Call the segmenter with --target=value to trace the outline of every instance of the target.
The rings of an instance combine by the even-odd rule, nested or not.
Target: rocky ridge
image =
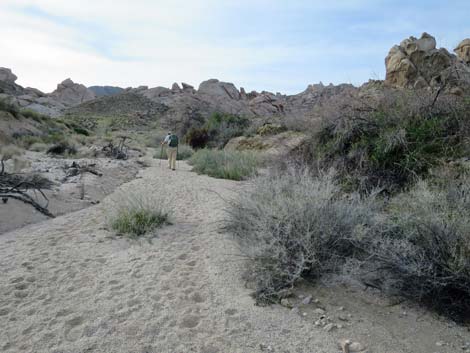
[[[377,94],[385,86],[401,89],[438,89],[445,86],[450,93],[459,94],[470,87],[470,39],[463,40],[454,50],[455,54],[451,54],[448,50],[436,47],[436,39],[425,32],[420,38],[410,37],[404,40],[398,45],[393,46],[385,60],[386,72],[385,81],[369,82],[358,88],[348,84],[334,85],[317,84],[308,86],[306,90],[298,94],[288,95],[264,91],[260,92],[253,91],[248,92],[242,87],[238,88],[232,83],[211,79],[202,82],[197,89],[186,83],[174,83],[171,88],[142,86],[135,88],[121,89],[117,87],[99,86],[88,88],[69,79],[59,84],[54,92],[47,94],[32,88],[23,88],[15,83],[17,78],[10,69],[0,68],[0,98],[9,98],[23,108],[31,109],[47,115],[56,116],[66,113],[81,114],[92,114],[108,110],[129,117],[136,115],[162,119],[163,125],[183,131],[195,121],[202,121],[214,112],[242,115],[253,118],[260,117],[264,119],[275,118],[303,118],[311,116],[312,110],[324,100],[358,90],[367,94]],[[116,106],[118,100],[126,102]]]
[[[419,89],[440,87],[444,85],[454,90],[455,92],[470,85],[470,39],[463,40],[454,50],[456,55],[452,54],[445,48],[436,48],[436,39],[427,33],[423,33],[419,39],[413,36],[404,40],[399,44],[391,48],[388,55],[385,60],[386,70],[386,83],[390,84],[397,87]]]
[[[64,110],[70,107],[95,99],[96,95],[84,85],[75,83],[69,78],[58,84],[56,90],[48,94],[34,88],[25,88],[15,83],[18,77],[13,74],[11,70],[7,68],[0,68],[0,99],[6,99],[24,109],[30,109],[42,114],[53,116],[60,116]]]

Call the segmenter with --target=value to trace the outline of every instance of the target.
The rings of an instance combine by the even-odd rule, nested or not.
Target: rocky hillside
[[[45,115],[54,116],[59,116],[68,108],[96,98],[95,94],[85,86],[80,84],[74,83],[71,79],[67,79],[57,85],[57,88],[52,93],[46,94],[35,88],[25,88],[15,83],[18,77],[13,74],[11,70],[6,68],[0,68],[0,99],[7,100],[23,109],[29,109]]]

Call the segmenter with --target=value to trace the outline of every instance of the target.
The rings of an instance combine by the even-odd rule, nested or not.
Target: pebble
[[[354,353],[363,352],[367,349],[366,348],[365,346],[358,342],[354,342],[350,340],[346,339],[341,340],[337,343],[344,353]]]
[[[325,327],[324,325],[324,330],[328,332],[329,332],[336,328],[336,325],[331,323],[329,325],[328,323]]]
[[[327,312],[326,311],[320,308],[318,308],[313,311],[315,314],[321,315],[323,315]]]
[[[438,341],[437,343],[436,341],[436,346],[442,347],[443,346],[447,345],[446,342],[442,341]]]
[[[312,300],[312,296],[308,296],[306,297],[302,300],[302,304],[305,305],[306,305],[310,304]]]
[[[261,351],[270,352],[274,352],[274,349],[271,345],[261,344],[260,343],[260,347]]]
[[[285,298],[281,300],[280,304],[285,307],[292,308],[292,305],[288,299]]]

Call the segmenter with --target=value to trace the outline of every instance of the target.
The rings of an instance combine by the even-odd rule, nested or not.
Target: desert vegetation
[[[275,302],[289,296],[294,285],[301,279],[316,280],[330,274],[347,274],[365,284],[390,295],[402,297],[429,307],[458,321],[467,321],[470,317],[470,245],[468,215],[470,211],[469,196],[469,112],[469,97],[457,97],[433,91],[424,92],[392,90],[377,98],[355,96],[348,94],[317,107],[312,116],[311,138],[293,152],[289,162],[276,163],[269,175],[256,178],[251,188],[230,205],[227,227],[241,243],[249,261],[247,273],[255,285],[255,296],[259,303]]]
[[[213,148],[223,148],[231,138],[243,135],[250,125],[250,119],[242,116],[218,113],[213,113],[202,127],[191,127],[185,136],[185,139],[189,145],[195,149],[206,148],[204,147]]]
[[[260,158],[254,152],[248,152],[228,151],[212,149],[203,149],[197,151],[189,160],[190,165],[192,165],[194,171],[200,174],[206,174],[213,177],[218,178],[235,180],[239,181],[256,175],[258,168],[260,165]]]
[[[164,202],[154,197],[140,194],[126,194],[122,193],[114,198],[107,209],[109,227],[119,235],[126,236],[133,238],[144,236],[158,228],[166,224],[170,224],[170,214],[171,212]]]
[[[402,296],[428,306],[457,320],[467,320],[470,313],[470,246],[468,214],[470,210],[468,177],[442,187],[432,186],[421,180],[410,191],[397,194],[387,202],[376,192],[365,194],[356,192],[343,193],[340,183],[340,178],[336,172],[313,173],[307,169],[296,170],[292,168],[283,172],[279,172],[256,179],[251,189],[247,190],[230,208],[227,227],[241,243],[250,262],[248,273],[256,286],[255,297],[261,303],[277,301],[288,296],[294,284],[302,278],[314,281],[325,275],[347,273],[365,284],[395,296]]]

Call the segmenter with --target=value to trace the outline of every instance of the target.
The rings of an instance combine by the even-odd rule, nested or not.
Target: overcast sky
[[[288,93],[298,93],[311,83],[346,83],[361,84],[370,78],[383,79],[385,74],[384,59],[391,47],[410,35],[419,36],[425,31],[435,36],[439,45],[452,50],[461,40],[470,36],[470,0],[382,0],[162,0],[0,0],[0,66],[11,68],[19,78],[17,82],[21,85],[35,87],[47,92],[52,91],[59,82],[69,77],[75,81],[86,85],[149,86],[170,86],[174,82],[186,82],[196,86],[202,81],[213,77],[249,89]]]

